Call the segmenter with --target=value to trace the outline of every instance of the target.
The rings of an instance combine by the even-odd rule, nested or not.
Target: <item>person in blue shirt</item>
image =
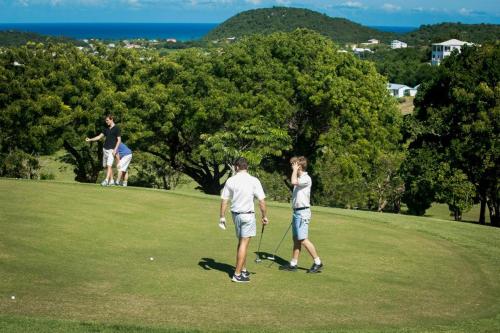
[[[117,180],[117,185],[127,186],[128,178],[128,168],[130,163],[132,159],[132,152],[124,143],[120,143],[117,150],[117,154],[115,156],[117,160],[117,167],[118,171]],[[123,182],[121,181],[123,177]]]

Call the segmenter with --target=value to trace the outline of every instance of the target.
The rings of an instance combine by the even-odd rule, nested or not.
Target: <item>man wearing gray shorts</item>
[[[240,283],[250,281],[249,277],[249,273],[246,267],[246,259],[248,246],[252,237],[256,236],[256,222],[254,210],[254,198],[258,198],[263,224],[269,224],[266,214],[265,194],[259,180],[248,173],[248,161],[244,158],[238,158],[235,163],[236,174],[227,180],[221,194],[221,202],[219,226],[224,229],[226,225],[225,214],[228,205],[228,201],[231,200],[231,209],[233,221],[235,225],[236,236],[238,239],[236,266],[232,281]]]
[[[288,264],[278,267],[281,270],[296,272],[297,270],[298,261],[302,246],[304,246],[314,260],[312,267],[306,272],[311,273],[317,273],[321,272],[323,265],[312,242],[308,238],[308,229],[311,217],[310,202],[310,195],[312,184],[312,180],[306,171],[307,167],[307,159],[303,156],[298,157],[293,157],[290,161],[293,172],[292,171],[291,182],[294,186],[292,197],[292,201],[293,215],[292,219],[293,243],[293,247],[292,258]]]

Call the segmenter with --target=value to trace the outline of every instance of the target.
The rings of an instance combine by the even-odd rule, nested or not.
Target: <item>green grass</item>
[[[280,272],[275,265],[269,268],[267,261],[255,265],[253,252],[249,255],[249,270],[254,273],[250,285],[231,284],[227,271],[232,270],[236,242],[233,230],[223,231],[217,228],[219,199],[214,196],[133,188],[104,188],[94,185],[0,179],[0,332],[142,332],[222,331],[257,332],[496,332],[500,331],[500,229],[438,219],[318,207],[314,208],[310,234],[325,264],[324,273],[314,275]],[[287,227],[290,217],[288,205],[271,203],[269,209],[270,224],[264,235],[262,250],[271,252]],[[277,254],[284,259],[289,258],[290,244],[288,239]],[[298,266],[308,268],[312,260],[303,253]],[[257,248],[257,239],[250,244],[252,252]]]
[[[52,155],[42,156],[39,158],[40,166],[39,174],[53,175],[55,181],[70,182],[74,182],[75,175],[73,171],[74,168],[75,167],[67,163],[62,162],[60,159],[63,154],[64,156],[64,150]]]
[[[428,217],[433,217],[452,221],[454,219],[448,207],[448,205],[444,204],[433,203],[431,208],[427,209],[425,216]],[[471,210],[462,214],[462,222],[470,222],[477,223],[479,219],[480,211],[480,205],[474,205]],[[485,215],[486,223],[490,224],[489,212],[487,207],[486,210]]]

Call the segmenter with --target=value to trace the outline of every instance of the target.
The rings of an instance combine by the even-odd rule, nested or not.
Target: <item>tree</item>
[[[406,185],[412,185],[407,181],[419,175],[413,170],[419,159],[411,160],[413,156],[419,156],[426,150],[436,158],[428,164],[448,163],[451,170],[462,171],[455,174],[454,182],[458,181],[472,184],[481,203],[480,223],[485,223],[485,209],[488,205],[492,225],[500,226],[500,201],[498,180],[500,179],[500,82],[500,44],[487,44],[481,47],[465,47],[460,54],[455,54],[445,59],[441,66],[435,79],[425,82],[415,100],[415,113],[409,117],[415,126],[410,129],[411,142],[408,164],[414,166],[407,168]],[[407,199],[414,194],[407,194]]]

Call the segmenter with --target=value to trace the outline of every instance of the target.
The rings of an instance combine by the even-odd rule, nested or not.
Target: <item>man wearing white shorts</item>
[[[117,180],[117,185],[127,186],[128,180],[128,168],[130,163],[132,159],[132,152],[124,143],[120,143],[116,156],[117,160],[117,167],[118,171]],[[121,181],[123,176],[123,182]]]
[[[97,136],[93,138],[86,138],[85,141],[90,142],[97,141],[105,137],[105,141],[103,147],[103,168],[106,168],[106,177],[101,184],[103,186],[114,186],[113,173],[112,168],[115,156],[117,152],[119,144],[121,143],[121,132],[119,127],[115,125],[112,115],[107,115],[105,118],[106,125],[109,127],[103,129],[103,131]]]
[[[280,270],[297,272],[298,260],[303,245],[314,260],[312,267],[306,272],[311,273],[317,273],[321,272],[323,265],[312,242],[308,238],[308,229],[311,218],[310,201],[310,194],[312,186],[312,182],[311,177],[306,173],[307,165],[307,159],[303,156],[298,157],[293,157],[290,161],[292,169],[291,183],[294,187],[292,197],[292,202],[293,214],[292,219],[293,245],[292,258],[288,264],[279,267]]]
[[[231,281],[236,282],[250,282],[249,273],[246,267],[246,261],[247,251],[251,237],[256,236],[256,222],[254,210],[254,198],[258,198],[263,224],[269,224],[266,213],[265,195],[261,183],[257,178],[250,175],[247,171],[248,167],[248,161],[244,158],[239,158],[235,163],[236,174],[227,180],[221,194],[221,203],[219,224],[224,230],[226,224],[225,213],[228,205],[228,201],[231,200],[231,209],[233,221],[235,225],[235,230],[238,241],[236,265],[235,271]]]

